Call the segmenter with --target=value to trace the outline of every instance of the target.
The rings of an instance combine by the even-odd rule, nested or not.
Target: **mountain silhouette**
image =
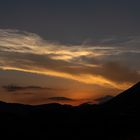
[[[112,108],[110,109],[117,111],[121,111],[122,113],[122,111],[130,113],[132,112],[132,113],[136,112],[134,113],[140,113],[140,82],[138,82],[138,83],[131,87],[115,97],[110,100],[104,104],[102,105],[109,107],[107,108]]]
[[[78,139],[85,138],[83,139],[93,138],[97,140],[101,139],[106,140],[140,140],[140,132],[139,134],[140,126],[140,82],[130,88],[115,97],[104,103],[95,105],[86,103],[76,107],[69,105],[63,105],[56,103],[40,105],[35,106],[18,104],[0,102],[0,132],[5,136],[10,136],[10,138],[17,137],[18,139],[25,136],[26,140],[30,135],[32,138],[45,139],[43,138],[51,140],[52,138],[59,139]]]

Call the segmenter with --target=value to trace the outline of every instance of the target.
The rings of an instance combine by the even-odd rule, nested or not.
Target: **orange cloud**
[[[107,87],[119,89],[124,89],[128,87],[135,81],[140,77],[139,73],[137,71],[129,70],[129,68],[125,68],[118,65],[103,65],[109,62],[108,56],[112,55],[111,56],[112,59],[114,55],[118,55],[122,53],[135,53],[136,51],[132,49],[121,48],[121,46],[117,47],[111,46],[107,46],[103,44],[95,45],[71,45],[71,46],[53,43],[51,43],[43,39],[39,36],[33,33],[21,32],[17,30],[4,30],[0,29],[0,68],[6,70],[13,70],[44,75],[48,75],[56,77],[64,78],[74,80],[83,83],[88,84],[92,84]],[[129,78],[128,75],[134,76]],[[119,70],[119,75],[118,73]]]
[[[30,69],[24,69],[20,68],[8,67],[4,67],[1,69],[6,70],[13,70],[26,72],[38,74],[47,75],[59,77],[64,78],[75,80],[86,84],[96,84],[102,86],[115,88],[120,89],[125,89],[130,86],[131,86],[131,83],[127,83],[119,84],[110,80],[107,79],[103,77],[98,75],[82,74],[77,75],[61,72],[60,72],[49,70],[43,69],[45,70],[41,69],[35,69],[37,70],[33,69],[32,70]]]

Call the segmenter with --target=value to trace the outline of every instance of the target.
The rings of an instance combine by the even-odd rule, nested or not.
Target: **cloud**
[[[102,70],[99,70],[98,73],[105,76],[107,79],[111,79],[113,81],[117,81],[121,83],[124,83],[125,81],[130,82],[134,82],[139,80],[140,76],[138,72],[133,70],[133,68],[129,67],[131,68],[129,68],[123,64],[116,62],[106,62],[108,63],[104,63],[102,66]]]
[[[140,40],[139,42],[140,37],[131,37],[123,39],[117,38],[105,39],[98,41],[94,44],[68,45],[50,42],[43,39],[39,36],[35,34],[26,32],[22,32],[18,30],[0,29],[0,69],[5,70],[13,70],[39,74],[46,75],[74,80],[80,82],[87,84],[94,84],[107,87],[120,89],[124,89],[140,79],[139,68],[138,64],[136,64],[136,60],[134,54],[138,53],[137,54],[137,58],[139,58],[140,48],[139,50]],[[131,67],[129,64],[129,56],[131,55],[134,57],[131,60]],[[121,62],[121,59],[117,58],[122,57],[125,63]]]
[[[19,91],[28,90],[55,90],[52,88],[46,88],[38,86],[20,86],[12,85],[8,85],[6,86],[2,86],[2,89],[3,87],[6,91],[11,92]]]
[[[99,55],[95,53],[90,51],[91,48],[81,48],[81,46],[78,46],[72,47],[64,45],[51,43],[44,40],[42,38],[35,34],[26,32],[21,32],[17,30],[0,30],[0,43],[1,47],[0,49],[3,51],[10,52],[27,53],[35,54],[40,55],[47,55],[51,58],[53,59],[68,60],[73,58],[76,57],[84,56],[92,54],[93,55]]]
[[[75,101],[73,99],[65,97],[51,97],[47,99],[50,99],[48,100],[55,101]]]

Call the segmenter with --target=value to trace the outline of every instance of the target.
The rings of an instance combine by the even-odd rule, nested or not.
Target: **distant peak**
[[[110,103],[115,105],[117,106],[121,106],[121,108],[123,107],[130,106],[128,107],[132,106],[130,107],[134,106],[138,106],[138,103],[140,106],[140,93],[139,95],[140,91],[140,82],[137,83],[121,93],[106,103],[109,104],[110,104]]]

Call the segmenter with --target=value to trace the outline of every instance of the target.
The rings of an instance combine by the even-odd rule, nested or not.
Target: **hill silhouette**
[[[94,105],[86,103],[76,107],[69,105],[61,105],[56,103],[43,105],[34,106],[18,104],[15,104],[0,102],[0,118],[1,132],[5,137],[9,136],[12,138],[17,138],[22,137],[29,138],[30,136],[33,138],[44,139],[42,138],[51,139],[57,137],[57,139],[79,139],[83,138],[88,139],[88,137],[98,140],[98,139],[109,140],[140,140],[140,132],[139,134],[140,126],[140,82],[135,85],[120,94],[107,102],[98,105]]]
[[[138,83],[131,87],[125,91],[118,95],[114,98],[107,103],[109,103],[114,104],[115,106],[115,104],[120,106],[121,104],[121,106],[124,105],[122,106],[128,105],[126,106],[131,105],[135,105],[133,104],[137,105],[140,104],[139,100],[140,98],[140,82],[138,82]]]
[[[109,108],[107,109],[112,109],[112,111],[114,110],[115,112],[130,113],[128,114],[133,115],[135,111],[135,115],[136,113],[138,114],[140,110],[140,82],[138,82],[138,83],[131,87],[115,97],[116,98],[113,98],[104,104],[104,106],[106,106]]]

